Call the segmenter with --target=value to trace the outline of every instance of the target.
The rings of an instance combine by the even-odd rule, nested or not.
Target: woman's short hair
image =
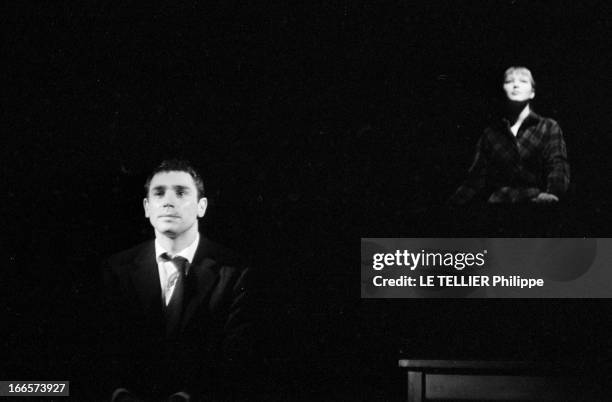
[[[508,76],[514,74],[518,74],[527,76],[529,79],[533,89],[535,90],[536,84],[532,74],[530,70],[527,68],[523,66],[512,66],[507,69],[504,73],[504,82]]]

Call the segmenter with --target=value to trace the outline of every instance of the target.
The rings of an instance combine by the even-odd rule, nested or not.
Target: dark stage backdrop
[[[95,373],[91,303],[99,282],[99,263],[104,257],[153,236],[142,211],[143,182],[148,172],[165,157],[181,156],[192,160],[203,172],[211,205],[201,231],[251,257],[259,271],[261,291],[261,347],[280,399],[317,399],[329,395],[341,400],[354,396],[385,400],[400,398],[403,390],[396,367],[398,355],[426,358],[578,358],[585,366],[599,363],[612,347],[606,327],[612,308],[608,301],[568,300],[359,300],[359,237],[495,236],[495,227],[486,226],[477,233],[463,233],[441,206],[464,176],[481,130],[499,105],[503,70],[511,64],[531,67],[537,82],[536,111],[559,121],[567,139],[573,186],[558,235],[610,237],[610,70],[610,7],[607,1],[510,1],[371,2],[331,1],[295,5],[279,1],[250,6],[234,1],[189,2],[167,5],[96,1],[83,5],[51,2],[17,3],[4,7],[2,30],[4,67],[2,168],[5,224],[3,291],[2,379],[71,379],[76,383]]]

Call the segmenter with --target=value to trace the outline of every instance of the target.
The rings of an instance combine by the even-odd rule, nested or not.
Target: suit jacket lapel
[[[162,310],[161,287],[159,278],[158,265],[156,260],[154,242],[152,241],[144,246],[141,252],[134,261],[134,269],[130,271],[132,281],[134,285],[141,303],[148,317],[155,317],[162,320]]]
[[[192,282],[193,287],[193,292],[184,312],[182,324],[183,328],[187,325],[200,305],[208,300],[210,294],[218,279],[218,274],[214,268],[217,263],[210,255],[210,242],[201,236],[200,242],[189,271],[188,280]]]

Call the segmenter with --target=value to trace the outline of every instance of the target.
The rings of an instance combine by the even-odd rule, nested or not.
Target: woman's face
[[[527,74],[519,71],[515,71],[506,76],[503,87],[507,97],[510,101],[517,102],[525,102],[535,98],[535,93],[530,78]]]

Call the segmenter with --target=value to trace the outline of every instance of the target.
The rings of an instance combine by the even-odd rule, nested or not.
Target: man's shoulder
[[[244,270],[250,265],[245,257],[237,252],[233,249],[204,237],[201,237],[196,254],[196,257],[210,259],[214,261],[216,266],[220,268],[239,270]]]
[[[107,260],[110,266],[124,265],[128,264],[132,262],[149,249],[154,249],[154,240],[148,240],[132,247],[126,250],[121,251],[114,254],[110,256]]]

